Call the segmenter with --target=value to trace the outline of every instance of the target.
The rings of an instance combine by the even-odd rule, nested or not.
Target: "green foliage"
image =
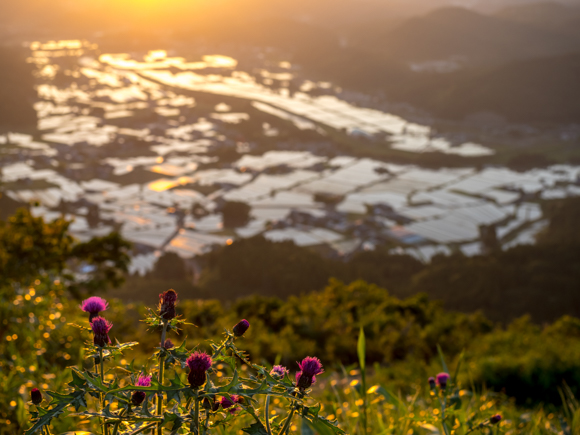
[[[127,252],[131,245],[115,232],[107,236],[95,238],[83,243],[76,243],[68,233],[69,220],[57,219],[52,222],[45,222],[42,217],[34,217],[27,209],[20,209],[5,222],[0,221],[0,280],[0,287],[9,288],[10,283],[19,283],[25,285],[35,280],[39,275],[48,274],[58,275],[60,279],[72,293],[78,295],[84,292],[92,292],[105,289],[109,286],[117,287],[123,283],[130,259]]]
[[[187,274],[184,261],[176,253],[170,252],[166,252],[158,259],[152,272],[151,273],[151,278],[167,280],[174,279],[186,279]]]
[[[41,217],[36,218],[25,209],[20,209],[6,222],[0,221],[0,272],[0,285],[15,281],[24,282],[46,271],[52,271],[59,273],[65,268],[65,260],[70,254],[73,243],[72,237],[67,233],[69,222],[62,219],[58,219],[50,223],[45,223]]]

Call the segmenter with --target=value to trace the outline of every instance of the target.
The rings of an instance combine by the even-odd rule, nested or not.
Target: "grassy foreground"
[[[562,394],[561,403],[545,402],[516,404],[516,400],[498,391],[487,390],[476,374],[482,372],[482,364],[472,351],[452,357],[448,368],[441,353],[425,360],[408,350],[404,359],[397,361],[391,356],[386,360],[376,362],[377,344],[372,321],[366,334],[353,327],[347,336],[332,337],[336,343],[343,339],[352,347],[358,361],[343,364],[331,347],[289,349],[291,355],[308,356],[311,350],[322,359],[326,371],[312,387],[311,398],[305,399],[305,407],[320,401],[320,415],[337,422],[340,429],[349,434],[446,434],[489,433],[522,434],[579,434],[580,413],[571,388],[556,380],[551,387],[555,395]],[[67,366],[92,369],[85,348],[91,334],[70,324],[86,325],[88,320],[75,301],[70,299],[58,280],[45,276],[34,281],[31,285],[3,290],[0,307],[2,335],[0,350],[0,434],[22,433],[31,426],[28,415],[35,408],[30,402],[30,391],[38,387],[46,398],[43,404],[48,410],[49,391],[64,393],[70,389],[71,373]],[[140,346],[108,361],[104,379],[110,382],[117,378],[121,388],[130,384],[125,375],[129,366],[151,373],[158,371],[158,359],[148,356],[155,347],[156,332],[146,332],[143,324],[133,322],[130,317],[144,308],[133,310],[111,300],[111,305],[105,313],[116,324],[111,334],[122,341],[129,337],[141,342]],[[266,362],[267,353],[249,345],[253,342],[267,340],[268,312],[255,314],[264,322],[255,321],[246,335],[240,339],[242,348],[251,347],[250,358],[270,368],[275,361]],[[71,417],[74,410],[66,408],[63,414],[52,421],[50,428],[52,435],[76,429],[101,434],[98,419]],[[226,312],[211,320],[212,328],[202,324],[197,328],[188,327],[189,342],[208,350],[208,341],[200,338],[204,332],[232,327],[230,319],[237,314]],[[253,422],[251,415],[245,409],[210,433],[223,434],[264,433],[241,431]],[[287,430],[291,433],[326,435],[339,432],[325,432],[297,416]],[[270,404],[269,417],[281,424],[288,414],[289,398],[277,397]],[[446,389],[430,387],[426,377],[447,371],[452,375]],[[201,313],[187,313],[196,304],[202,304],[202,312],[209,316],[212,312],[200,301],[184,301],[179,305],[187,321]],[[232,378],[232,369],[224,361],[215,366],[215,384]],[[363,290],[362,283],[345,286],[336,283],[333,291],[330,286],[325,297],[352,289]],[[278,355],[276,363],[283,360],[293,378],[299,367],[284,355]],[[343,293],[342,308],[334,307],[336,315],[343,315],[353,307]],[[166,372],[185,382],[185,372],[177,365]],[[253,369],[238,360],[239,373],[249,376]],[[442,318],[462,324],[466,319],[443,313]],[[264,414],[264,398],[260,398],[254,407],[256,413]],[[538,340],[531,347],[541,345],[541,335],[528,335],[523,340]],[[95,412],[100,404],[89,401],[85,410]],[[491,425],[489,418],[499,413],[501,421]],[[186,335],[171,337],[178,346]],[[503,347],[497,358],[510,359]],[[387,311],[398,303],[391,300],[382,310]],[[492,335],[506,335],[507,331],[494,331]],[[417,310],[408,302],[400,301],[412,310]],[[395,333],[384,328],[379,334]],[[312,298],[322,298],[324,294],[312,294]],[[296,337],[296,342],[301,345],[303,338]],[[404,312],[395,315],[404,319]],[[325,330],[330,336],[332,328]]]

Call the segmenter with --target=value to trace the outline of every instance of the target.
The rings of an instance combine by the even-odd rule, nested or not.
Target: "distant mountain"
[[[471,66],[503,63],[521,59],[564,54],[580,50],[580,45],[576,39],[558,32],[482,14],[467,9],[454,7],[440,9],[423,16],[410,19],[396,29],[377,35],[366,41],[365,45],[379,50],[388,58],[409,62],[422,62],[455,59]]]
[[[575,7],[556,2],[541,2],[536,3],[513,6],[505,8],[498,12],[495,16],[502,19],[534,26],[561,33],[568,33],[580,37],[580,6]]]
[[[431,89],[430,95],[409,95],[409,99],[441,116],[461,119],[470,114],[478,112],[494,112],[504,116],[511,121],[541,123],[545,122],[566,123],[577,123],[580,118],[580,54],[569,55],[516,62],[486,73],[475,74],[460,80],[454,80],[439,89]]]

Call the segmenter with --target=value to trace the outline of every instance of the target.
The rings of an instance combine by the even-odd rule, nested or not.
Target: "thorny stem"
[[[164,368],[164,362],[165,356],[161,356],[159,360],[159,373],[158,377],[160,385],[163,386]],[[157,415],[161,416],[163,409],[163,393],[158,393],[156,397],[157,405]],[[168,323],[167,320],[163,320],[163,327],[161,337],[161,347],[163,350],[164,346],[165,340]],[[157,430],[157,435],[162,435],[163,430],[162,429],[162,424],[163,423],[159,422]]]
[[[198,391],[196,391],[195,404],[194,416],[193,425],[193,434],[195,435],[199,435],[199,402]]]
[[[270,425],[269,415],[270,395],[267,395],[265,405],[265,420],[267,433],[268,435],[272,435],[272,433]]]
[[[157,424],[157,422],[153,422],[135,431],[130,433],[129,435],[136,435],[149,429],[153,427]]]
[[[291,421],[296,410],[297,406],[297,402],[293,402],[292,408],[288,417],[287,418],[283,427],[279,434],[280,435],[285,435],[288,430],[289,430],[291,423]]]
[[[445,394],[444,400],[442,406],[442,413],[441,417],[442,421],[442,426],[446,435],[449,435],[449,431],[445,422],[445,415],[446,409],[447,395]]]
[[[209,423],[210,414],[209,410],[206,410],[206,416],[205,423],[203,426],[203,435],[206,435]]]
[[[212,359],[214,359],[221,355],[221,352],[225,346],[229,345],[231,342],[233,337],[232,336],[228,336],[221,344],[219,348],[215,351],[212,357]]]
[[[99,347],[100,367],[100,378],[102,383],[104,383],[104,364],[103,351],[102,347]],[[105,417],[103,417],[102,422],[102,431],[103,435],[108,435],[108,426],[107,426]],[[101,408],[104,409],[105,407],[105,397],[102,392],[100,394],[101,404]]]
[[[113,434],[111,435],[117,435],[118,433],[118,429],[121,422],[122,421],[118,421],[115,425],[113,430]],[[119,417],[122,417],[124,414],[129,408],[125,408],[119,412]],[[129,406],[130,408],[130,405]]]

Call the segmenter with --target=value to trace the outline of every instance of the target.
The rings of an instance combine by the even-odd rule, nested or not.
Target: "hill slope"
[[[455,7],[440,9],[423,16],[410,19],[394,30],[376,36],[373,41],[366,41],[369,45],[373,44],[388,57],[402,61],[424,61],[446,59],[457,57],[464,59],[470,65],[494,64],[521,59],[570,53],[580,49],[580,45],[576,39],[560,33],[526,24],[484,15],[470,10]]]

